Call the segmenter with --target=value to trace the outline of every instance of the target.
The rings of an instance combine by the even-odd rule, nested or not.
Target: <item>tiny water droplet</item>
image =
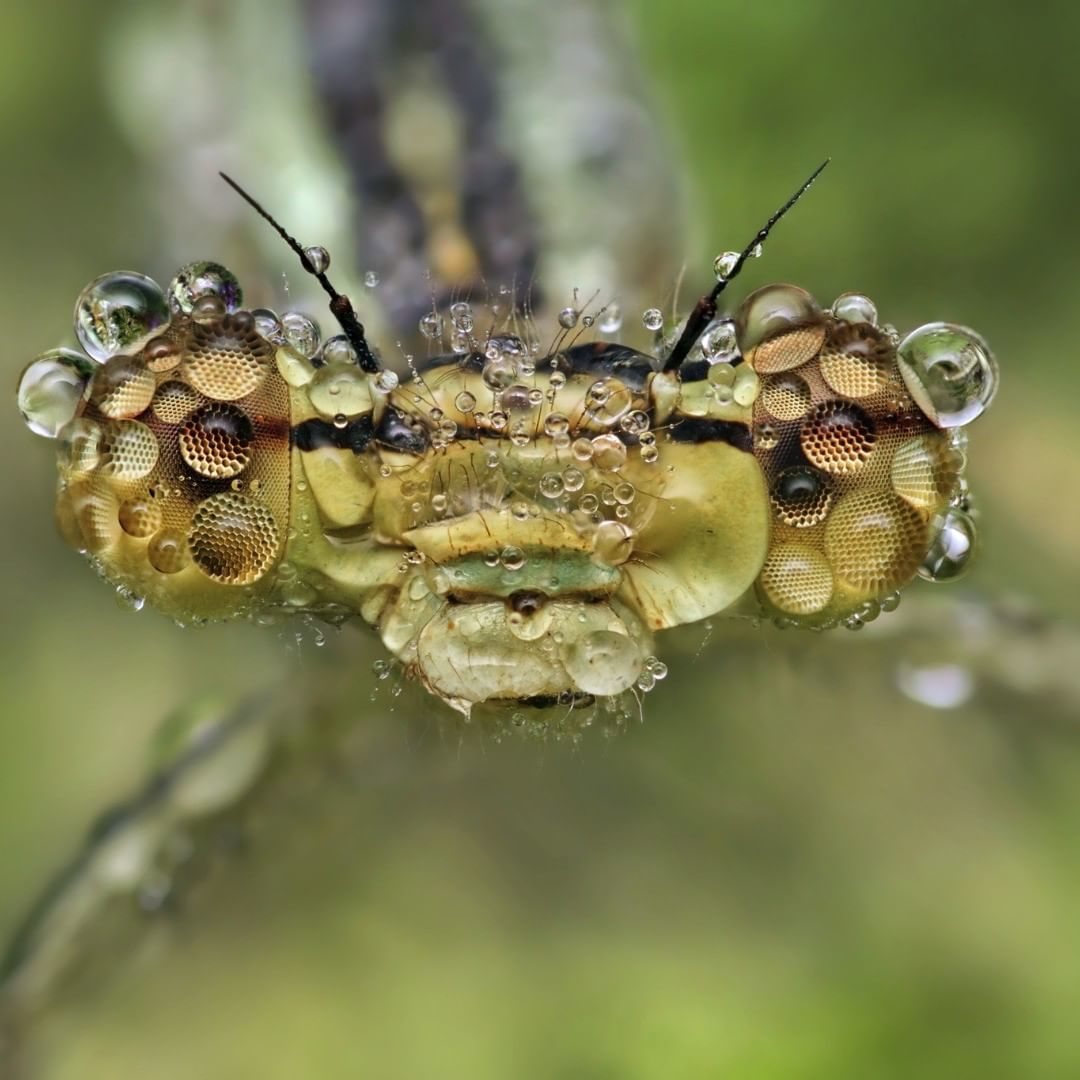
[[[303,253],[306,260],[312,271],[317,274],[321,274],[326,273],[330,266],[330,255],[326,248],[316,245],[305,248]]]
[[[655,331],[659,331],[663,326],[664,321],[662,311],[658,308],[649,308],[644,311],[642,318],[642,322],[646,330]]]
[[[726,281],[739,261],[739,252],[726,251],[720,254],[715,257],[713,265],[714,272],[718,281]]]

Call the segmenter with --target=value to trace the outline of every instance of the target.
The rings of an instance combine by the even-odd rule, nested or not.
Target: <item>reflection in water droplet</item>
[[[236,278],[228,269],[218,263],[203,261],[190,264],[179,271],[170,284],[168,290],[168,302],[173,311],[191,314],[199,300],[209,296],[220,298],[226,312],[233,312],[239,309],[242,303],[242,291]]]
[[[56,438],[59,431],[73,419],[86,387],[96,366],[84,355],[73,350],[58,348],[42,354],[29,364],[21,376],[17,391],[17,404],[26,424],[35,434],[48,438]]]
[[[287,343],[303,356],[310,359],[317,353],[321,336],[320,329],[313,319],[299,312],[287,312],[281,316],[281,326]]]
[[[148,276],[132,272],[113,272],[97,278],[83,289],[75,303],[74,328],[80,344],[90,357],[101,362],[121,352],[134,353],[170,322],[171,315],[162,288]]]
[[[865,295],[853,292],[843,294],[836,299],[830,309],[834,317],[849,323],[867,323],[873,325],[877,324],[878,314],[875,304]]]
[[[312,271],[318,274],[324,273],[330,268],[330,255],[326,248],[319,246],[310,246],[305,248],[303,254]]]
[[[433,340],[440,336],[442,332],[442,319],[437,313],[432,311],[424,314],[420,319],[418,325],[419,330],[422,335],[429,340]]]
[[[966,571],[975,546],[976,532],[974,523],[969,515],[959,508],[951,508],[943,515],[934,519],[931,526],[937,529],[928,552],[919,568],[919,575],[925,579],[936,582],[954,580]]]
[[[701,349],[706,358],[712,363],[727,361],[737,354],[738,348],[734,322],[730,320],[723,320],[716,323],[706,330],[701,339]]]
[[[734,269],[739,259],[739,252],[728,251],[720,254],[715,257],[713,265],[714,272],[718,281],[726,281]]]
[[[326,340],[321,349],[320,356],[323,364],[327,366],[349,366],[357,364],[357,354],[345,335],[335,335]]]
[[[571,329],[576,326],[579,318],[579,314],[578,310],[572,307],[565,307],[558,313],[558,321],[560,326],[565,329]]]
[[[906,386],[920,408],[938,427],[951,428],[969,423],[980,415],[991,403],[998,387],[998,369],[995,359],[983,339],[973,331],[961,326],[939,322],[925,325],[908,334],[898,345],[897,362]]]

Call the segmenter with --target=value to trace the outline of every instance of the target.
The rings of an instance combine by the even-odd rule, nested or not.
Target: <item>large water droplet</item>
[[[905,384],[921,410],[940,428],[950,428],[969,423],[980,415],[991,403],[998,387],[998,370],[996,362],[984,340],[972,330],[952,324],[938,322],[925,325],[909,333],[899,344],[897,360]]]
[[[740,306],[735,319],[741,348],[744,355],[761,342],[790,331],[822,323],[824,316],[815,299],[805,290],[793,285],[777,284],[763,287],[750,294]]]
[[[228,313],[240,309],[243,297],[239,282],[232,272],[220,264],[208,260],[189,264],[180,270],[168,287],[168,302],[173,311],[191,314],[199,301],[207,297],[215,297],[219,299]]]
[[[355,365],[346,366],[335,365],[318,368],[308,388],[308,395],[312,405],[324,416],[343,417],[355,416],[370,411],[373,406],[371,390],[367,376]]]
[[[86,387],[96,367],[85,355],[69,349],[57,348],[40,355],[26,367],[19,381],[17,392],[17,404],[26,424],[35,434],[48,438],[55,438],[60,430],[73,419]]]
[[[650,308],[644,311],[642,318],[642,322],[645,329],[652,331],[659,331],[663,326],[663,314],[660,308]]]
[[[579,318],[579,311],[572,307],[565,307],[559,312],[558,319],[559,325],[565,329],[571,329],[576,326]]]
[[[932,523],[937,529],[928,552],[919,568],[919,575],[927,580],[938,582],[952,580],[962,575],[967,568],[975,547],[976,531],[974,523],[968,514],[957,508],[952,508]]]
[[[85,287],[77,299],[74,314],[74,329],[80,343],[89,356],[101,362],[121,352],[135,352],[170,322],[170,313],[162,288],[149,277],[134,272],[122,271],[102,275]]]

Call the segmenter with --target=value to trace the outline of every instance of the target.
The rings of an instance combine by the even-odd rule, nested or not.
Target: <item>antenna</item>
[[[718,298],[726,287],[738,274],[747,260],[754,255],[755,249],[765,241],[772,229],[800,199],[804,195],[832,159],[826,158],[801,186],[769,219],[740,254],[729,272],[718,280],[711,292],[701,297],[688,319],[680,337],[666,360],[663,368],[665,372],[675,370],[681,364],[708,324],[716,315]]]
[[[269,212],[265,209],[246,191],[224,172],[219,172],[220,177],[255,210],[260,216],[266,220],[299,258],[303,269],[316,279],[330,298],[330,310],[339,323],[347,339],[357,354],[359,366],[368,373],[376,373],[382,370],[382,366],[371,350],[367,342],[364,329],[349,299],[334,288],[324,271],[320,271],[312,264],[300,243],[283,228]]]

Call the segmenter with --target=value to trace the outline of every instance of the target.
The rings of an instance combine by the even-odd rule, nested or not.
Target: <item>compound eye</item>
[[[978,334],[968,328],[937,321],[920,327],[906,336],[898,347],[897,363],[907,389],[923,413],[939,428],[958,427],[969,423],[983,413],[993,400],[999,379],[997,363],[985,342]]]
[[[54,350],[29,366],[19,388],[20,407],[33,430],[59,438],[58,459],[61,483],[57,511],[68,542],[93,553],[108,579],[178,618],[230,616],[250,609],[263,594],[248,587],[273,588],[273,569],[283,556],[288,531],[291,457],[289,388],[275,365],[275,348],[258,333],[251,313],[225,310],[240,297],[234,278],[217,264],[193,264],[169,287],[174,307],[166,330],[146,342],[135,353],[110,356],[101,366],[76,353]]]
[[[83,355],[70,349],[58,348],[41,354],[27,366],[20,379],[17,391],[17,405],[30,431],[45,438],[56,438],[61,429],[74,419],[96,366]]]
[[[737,333],[740,349],[747,362],[759,373],[766,374],[790,370],[800,366],[816,355],[824,343],[826,331],[825,316],[815,299],[806,291],[794,285],[778,284],[763,287],[750,294],[743,302],[735,316]]]

